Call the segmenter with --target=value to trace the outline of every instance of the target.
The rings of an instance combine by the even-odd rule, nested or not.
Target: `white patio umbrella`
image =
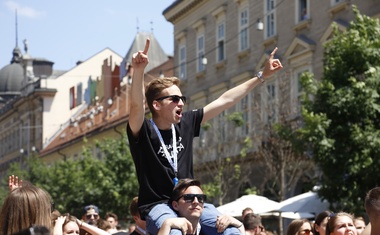
[[[278,210],[279,208],[279,202],[274,201],[267,198],[263,196],[253,195],[244,195],[236,200],[218,207],[216,208],[223,214],[227,214],[233,216],[241,216],[243,209],[247,208],[248,207],[252,208],[255,214],[260,214],[271,211]]]
[[[321,200],[316,192],[309,191],[309,192],[304,193],[287,199],[281,202],[280,201],[280,206],[278,210],[276,211],[281,212],[306,213],[310,213],[316,215],[323,211],[328,210],[329,206],[329,202],[325,200]]]

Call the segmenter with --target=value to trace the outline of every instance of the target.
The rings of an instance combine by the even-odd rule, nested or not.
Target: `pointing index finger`
[[[150,40],[151,39],[147,38],[145,46],[143,53],[146,54],[148,53],[148,51],[150,44]]]
[[[275,54],[278,49],[277,47],[271,52],[270,57],[270,59],[273,59]]]

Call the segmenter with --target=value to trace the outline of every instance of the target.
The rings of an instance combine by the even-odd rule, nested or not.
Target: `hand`
[[[173,229],[173,228],[181,230],[183,235],[189,234],[193,234],[194,233],[192,225],[187,219],[183,217],[178,217],[180,218],[174,218],[166,219],[164,222],[163,226],[171,226],[169,227]]]
[[[240,221],[233,217],[228,215],[221,215],[217,217],[216,226],[218,234],[219,233],[223,233],[228,226],[233,226],[239,228],[240,228],[242,224]]]
[[[14,189],[21,187],[22,187],[22,180],[20,180],[19,181],[18,176],[11,175],[10,177],[9,175],[8,181],[8,185],[11,193]]]
[[[264,80],[265,78],[270,76],[277,71],[283,68],[282,64],[281,64],[280,60],[276,59],[274,59],[274,55],[278,49],[277,46],[272,52],[266,64],[265,65],[263,72],[263,76]]]
[[[55,221],[55,226],[59,226],[58,225],[62,226],[64,223],[66,219],[66,216],[59,216]]]
[[[133,54],[132,59],[132,66],[134,70],[140,69],[144,69],[149,62],[148,57],[148,52],[150,44],[150,40],[151,39],[147,38],[144,50],[143,51],[139,51]]]

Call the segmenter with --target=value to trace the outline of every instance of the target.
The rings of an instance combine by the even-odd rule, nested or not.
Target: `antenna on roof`
[[[151,27],[151,32],[153,35],[153,29],[154,31],[153,25],[153,21],[152,20],[150,21]]]
[[[15,29],[16,33],[15,31],[16,41],[16,47],[18,47],[18,28],[17,13],[17,9],[15,9]]]

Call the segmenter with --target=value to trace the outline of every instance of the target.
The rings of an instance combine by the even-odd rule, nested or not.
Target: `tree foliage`
[[[136,178],[134,164],[127,144],[127,140],[124,135],[122,139],[107,139],[95,142],[95,146],[100,157],[93,156],[93,146],[84,147],[82,155],[79,159],[69,159],[65,161],[61,160],[50,166],[46,166],[36,155],[29,158],[27,162],[27,167],[23,168],[14,163],[8,172],[10,174],[17,175],[22,179],[42,188],[49,192],[56,207],[61,213],[68,212],[80,218],[82,216],[84,206],[91,204],[96,204],[99,208],[102,217],[108,210],[117,213],[120,219],[129,217],[129,204],[133,197],[138,194],[138,183]]]
[[[380,86],[380,30],[379,21],[363,15],[353,5],[353,10],[355,14],[355,19],[344,33],[340,33],[336,28],[334,38],[326,45],[324,59],[324,72],[321,81],[316,81],[311,74],[304,74],[301,79],[306,92],[303,98],[303,115],[305,126],[300,131],[302,138],[311,148],[314,159],[324,173],[319,194],[333,204],[332,209],[336,211],[342,210],[359,214],[364,211],[363,202],[366,191],[379,184],[378,170],[380,166],[380,102],[379,98]]]

